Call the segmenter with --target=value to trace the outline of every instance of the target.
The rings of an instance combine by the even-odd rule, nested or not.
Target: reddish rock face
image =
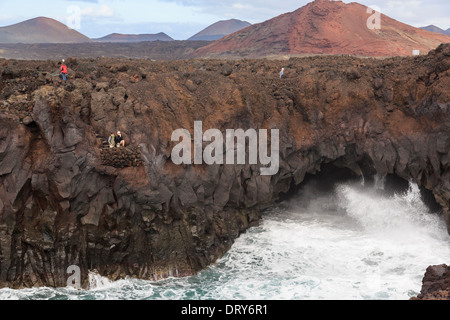
[[[0,287],[66,286],[68,266],[76,265],[80,268],[86,284],[88,270],[95,270],[113,280],[129,276],[145,279],[190,275],[206,267],[228,250],[239,234],[258,222],[261,208],[269,206],[292,186],[302,183],[307,173],[315,174],[324,164],[348,168],[364,176],[394,174],[406,180],[411,179],[432,192],[448,217],[450,202],[450,45],[442,45],[427,56],[383,59],[362,59],[339,56],[320,56],[292,59],[288,61],[252,60],[231,61],[211,60],[191,60],[164,62],[123,59],[68,59],[68,82],[62,82],[52,73],[59,68],[57,62],[0,60]],[[280,171],[272,176],[260,176],[260,165],[175,165],[171,159],[173,130],[185,128],[192,133],[194,121],[203,121],[203,129],[280,129]],[[105,138],[120,129],[127,145],[139,149],[102,152]],[[279,72],[283,66],[286,74],[280,80]]]
[[[312,2],[293,12],[284,14],[259,24],[254,25],[217,41],[205,47],[199,49],[194,53],[198,57],[246,57],[250,58],[274,55],[317,54],[346,54],[368,56],[410,56],[414,50],[419,50],[423,53],[427,53],[441,44],[450,42],[450,37],[409,26],[381,14],[380,29],[371,29],[367,27],[367,21],[371,20],[372,12],[368,13],[367,7],[354,2],[347,4],[340,1],[326,1],[322,0]]]

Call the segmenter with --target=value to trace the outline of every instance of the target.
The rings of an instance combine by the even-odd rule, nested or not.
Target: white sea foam
[[[381,187],[371,188],[359,184],[338,184],[334,193],[322,194],[313,189],[304,189],[295,200],[266,212],[260,226],[250,229],[237,240],[230,251],[214,265],[195,276],[180,279],[172,278],[154,282],[128,279],[112,282],[93,272],[90,277],[91,289],[83,291],[44,288],[21,290],[0,289],[0,299],[169,299],[173,300],[190,299],[260,299],[407,299],[419,293],[424,272],[428,265],[446,263],[450,260],[450,240],[442,218],[435,214],[431,214],[421,200],[418,187],[412,183],[407,193],[388,196],[380,191]]]

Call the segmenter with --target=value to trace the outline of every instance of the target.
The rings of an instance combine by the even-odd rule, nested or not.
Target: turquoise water
[[[423,275],[428,265],[448,263],[450,256],[450,240],[441,216],[430,214],[421,200],[419,189],[412,183],[407,193],[388,196],[376,188],[363,187],[359,184],[339,184],[332,193],[322,194],[313,189],[304,190],[294,199],[264,213],[261,224],[249,230],[237,240],[230,251],[215,264],[195,276],[183,278],[171,278],[155,282],[127,279],[111,282],[99,275],[90,274],[91,290],[39,288],[22,290],[0,289],[0,299],[17,300],[21,299],[62,300],[121,300],[125,299],[154,300],[246,300],[339,299],[368,300],[373,299],[406,300],[420,292]]]

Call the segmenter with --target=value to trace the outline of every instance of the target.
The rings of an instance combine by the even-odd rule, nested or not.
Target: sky
[[[98,38],[115,32],[136,34],[164,32],[176,40],[185,40],[215,22],[235,18],[253,23],[259,23],[284,13],[294,11],[312,0],[213,0],[57,0],[0,0],[0,26],[6,26],[39,16],[43,16],[55,19],[77,30],[90,38]],[[433,24],[445,30],[450,28],[450,0],[445,0],[359,0],[358,2],[364,5],[378,8],[381,12],[399,21],[418,27],[427,26]],[[342,1],[348,3],[354,1]]]

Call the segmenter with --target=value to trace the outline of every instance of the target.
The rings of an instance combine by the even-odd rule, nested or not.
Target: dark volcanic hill
[[[450,37],[450,28],[446,30],[444,30],[434,25],[430,25],[428,26],[419,28],[425,30],[432,32],[441,33],[439,34],[449,35]]]
[[[367,27],[367,23],[372,14],[367,13],[367,7],[357,3],[346,4],[340,1],[316,0],[293,12],[284,14],[267,21],[252,26],[223,38],[196,52],[196,57],[260,57],[272,55],[313,54],[345,54],[369,56],[382,56],[411,55],[413,50],[417,49],[424,53],[435,48],[440,44],[450,42],[450,37],[412,27],[381,14],[381,28],[372,30]]]
[[[226,20],[217,22],[213,24],[196,34],[187,40],[199,40],[214,41],[224,37],[228,35],[243,29],[251,25],[250,23],[236,19]]]
[[[90,39],[77,31],[69,28],[65,25],[53,19],[44,17],[40,17],[32,19],[6,27],[0,27],[0,43],[25,43],[29,44],[34,43],[82,43],[91,42]]]
[[[99,42],[123,43],[131,43],[151,41],[173,41],[174,39],[162,32],[155,34],[126,34],[114,33],[98,39],[93,39],[94,41]]]

